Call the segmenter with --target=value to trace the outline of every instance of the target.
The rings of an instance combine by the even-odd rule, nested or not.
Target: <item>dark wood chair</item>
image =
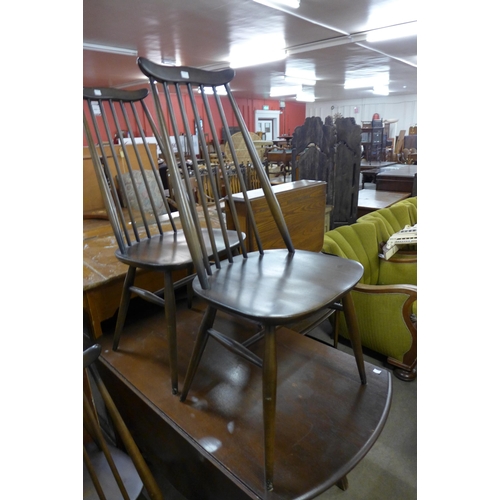
[[[145,89],[130,91],[105,88],[84,88],[83,96],[88,108],[84,111],[84,125],[89,149],[102,196],[118,247],[115,254],[118,260],[129,267],[125,278],[114,336],[113,349],[117,351],[132,293],[164,308],[166,320],[166,330],[169,346],[169,358],[172,390],[175,395],[178,390],[178,383],[175,290],[183,286],[189,286],[193,278],[193,263],[183,230],[179,226],[178,214],[173,217],[160,174],[156,153],[157,144],[147,144],[146,123],[151,129],[156,143],[161,139],[145,102],[149,92]],[[212,231],[200,230],[200,238],[212,238],[211,244],[222,252],[239,244],[236,233],[216,228]],[[164,276],[164,289],[154,291],[135,285],[137,269],[162,272]],[[205,213],[204,225],[210,225],[210,217]],[[118,143],[113,145],[115,134]],[[194,197],[192,186],[189,193]]]
[[[95,344],[84,351],[83,356],[84,380],[83,403],[83,419],[85,436],[83,453],[84,461],[83,488],[84,492],[83,496],[86,500],[120,498],[129,499],[146,498],[143,494],[144,488],[152,500],[162,500],[162,494],[152,474],[100,376],[95,364],[101,352],[101,345]],[[102,429],[96,402],[103,403],[107,413],[111,420],[113,430],[123,444],[126,453],[115,445]]]
[[[291,152],[287,152],[286,149],[273,149],[268,151],[265,155],[264,162],[264,166],[267,173],[270,179],[276,177],[283,175],[283,182],[285,182],[287,174],[291,173],[291,169],[290,165],[291,159]]]
[[[325,311],[329,314],[342,304],[349,322],[361,382],[366,383],[364,364],[350,291],[363,275],[363,268],[359,263],[315,252],[295,250],[279,205],[229,86],[235,73],[230,69],[214,72],[185,67],[169,67],[156,64],[144,58],[138,58],[139,67],[149,78],[165,149],[163,153],[168,165],[180,215],[197,274],[193,284],[193,291],[207,303],[181,393],[181,402],[186,400],[208,339],[212,337],[230,350],[263,369],[264,477],[267,490],[273,490],[277,370],[276,331],[279,326],[290,325],[305,320]],[[236,123],[242,133],[246,149],[258,176],[274,223],[283,240],[283,249],[264,250],[249,200],[242,172],[237,168],[248,219],[257,241],[258,251],[248,252],[243,237],[239,255],[229,255],[226,260],[215,259],[213,265],[206,256],[214,252],[200,239],[196,224],[197,213],[190,199],[188,186],[183,182],[182,169],[176,169],[174,154],[166,139],[169,135],[192,137],[188,128],[202,116],[214,141],[218,157],[222,159],[222,153],[218,145],[220,129],[224,130],[235,164],[239,164],[227,123]],[[217,311],[254,321],[257,334],[242,342],[237,341],[233,332],[222,332],[214,328]],[[223,226],[226,212],[230,212],[238,233],[239,229],[233,195],[229,187],[224,200],[224,207],[217,205],[216,212]],[[265,353],[262,360],[252,351],[251,345],[262,339],[264,343]],[[227,93],[223,103],[217,91],[218,86],[224,86]],[[194,176],[199,176],[197,161],[192,156]],[[202,158],[210,158],[205,152],[207,145],[201,140]],[[213,91],[213,95],[208,95],[207,90]]]

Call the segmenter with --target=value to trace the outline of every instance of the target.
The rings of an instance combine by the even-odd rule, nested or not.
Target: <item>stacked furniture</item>
[[[417,203],[416,197],[396,204],[389,208],[377,211],[362,217],[354,224],[337,228],[325,234],[322,252],[361,262],[364,268],[364,275],[352,292],[360,330],[362,345],[387,357],[387,362],[395,367],[394,374],[402,380],[413,380],[416,376],[417,350],[417,323],[416,319],[417,291],[417,258],[416,247],[398,251],[389,261],[379,257],[381,248],[391,235],[408,225],[416,225]],[[341,313],[335,320],[335,334],[349,339],[345,321]]]

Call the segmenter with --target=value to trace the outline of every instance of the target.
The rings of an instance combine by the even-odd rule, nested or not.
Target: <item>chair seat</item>
[[[124,253],[117,250],[115,254],[118,260],[131,266],[160,271],[167,268],[171,270],[180,269],[184,268],[192,263],[192,259],[183,230],[175,232],[172,231],[166,232],[162,235],[155,235],[148,239],[143,240],[128,247]],[[217,248],[222,249],[225,247],[221,229],[214,229],[214,236],[217,244]],[[227,231],[231,249],[237,247],[239,243],[237,233],[233,231]],[[206,229],[202,229],[202,233],[209,249],[210,246],[209,237]]]
[[[203,289],[197,277],[192,284],[194,292],[214,306],[227,312],[237,314],[256,321],[262,321],[270,325],[284,325],[301,319],[328,306],[354,287],[363,276],[363,266],[357,262],[325,254],[297,250],[292,254],[284,250],[266,250],[263,256],[256,252],[248,253],[248,259],[237,256],[232,264],[224,260],[221,268],[209,276],[209,289]]]

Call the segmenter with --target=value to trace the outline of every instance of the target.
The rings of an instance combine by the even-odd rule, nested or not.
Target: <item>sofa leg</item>
[[[407,381],[409,382],[415,380],[416,376],[416,367],[411,370],[406,370],[399,368],[394,368],[394,374],[396,378],[403,381]]]

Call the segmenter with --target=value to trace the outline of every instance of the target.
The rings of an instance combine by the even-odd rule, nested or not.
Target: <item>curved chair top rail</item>
[[[201,186],[200,162],[194,144],[199,143],[200,156],[205,159],[212,192],[221,194],[215,204],[215,212],[221,229],[227,225],[223,211],[228,211],[239,235],[241,253],[246,257],[245,237],[239,225],[236,204],[226,168],[218,167],[227,163],[220,146],[222,138],[226,141],[234,162],[233,168],[238,179],[238,190],[242,193],[252,233],[256,240],[256,246],[262,255],[263,250],[247,192],[248,188],[243,170],[252,168],[260,181],[268,206],[283,240],[284,246],[291,252],[295,251],[281,210],[257,151],[248,131],[240,110],[230,90],[229,82],[234,75],[234,70],[213,72],[186,67],[175,67],[159,65],[140,57],[138,63],[143,73],[149,78],[151,94],[155,105],[158,128],[162,136],[159,144],[168,167],[182,226],[197,273],[204,289],[208,285],[207,276],[212,274],[212,267],[207,255],[217,256],[216,248],[207,249],[200,236],[200,223],[191,191],[184,185],[189,177],[194,177]],[[237,124],[243,138],[245,148],[251,161],[246,167],[239,159],[229,127],[229,123]],[[195,124],[199,124],[203,116],[205,130],[210,133],[218,160],[213,174],[209,151],[208,134],[202,133],[192,135],[193,116]],[[191,162],[189,173],[186,159],[182,156],[175,158],[173,146],[180,150],[181,139],[185,139]],[[228,105],[223,107],[221,95],[215,91],[213,96],[208,96],[207,86],[217,87],[222,85],[226,88]],[[199,202],[208,226],[211,218],[206,197],[201,191]],[[214,266],[221,267],[216,257]],[[228,260],[232,262],[232,256],[228,251]],[[199,84],[199,93],[194,89]],[[218,188],[222,182],[224,190]],[[184,99],[185,91],[189,99]],[[158,92],[161,85],[163,92]],[[168,137],[174,138],[172,143]]]
[[[83,98],[91,100],[111,100],[127,102],[136,102],[147,97],[150,91],[146,88],[133,91],[113,88],[101,87],[97,87],[93,88],[89,87],[83,87]]]
[[[96,361],[99,357],[101,353],[101,346],[98,344],[94,344],[94,345],[86,349],[83,353],[83,367],[85,368],[89,366]]]
[[[235,74],[234,70],[229,68],[218,71],[211,71],[195,68],[183,66],[166,66],[155,63],[140,56],[137,61],[139,67],[146,76],[152,77],[159,82],[164,83],[184,83],[188,82],[194,84],[212,86],[221,86],[227,84],[233,79]]]
[[[150,89],[130,90],[123,90],[111,88],[87,88],[83,89],[83,100],[87,105],[83,115],[84,125],[89,151],[107,213],[121,253],[125,254],[126,248],[145,238],[150,239],[155,233],[164,234],[163,224],[168,221],[173,231],[177,230],[159,173],[157,157],[148,144],[147,125],[151,130],[157,144],[162,140],[145,102]]]

